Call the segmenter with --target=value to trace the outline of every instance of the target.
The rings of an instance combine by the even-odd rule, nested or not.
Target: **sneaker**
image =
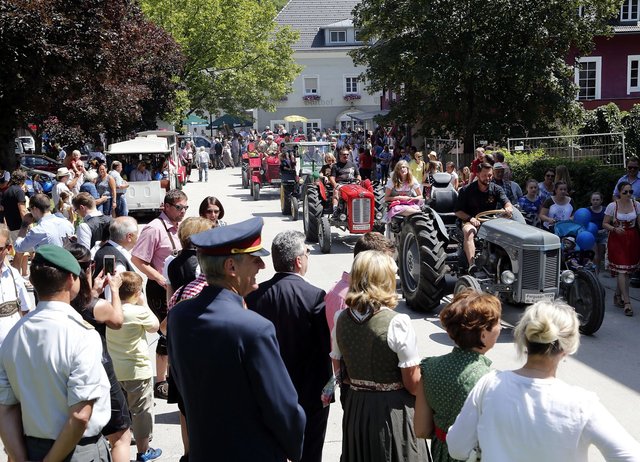
[[[146,462],[149,461],[159,458],[162,454],[162,450],[160,449],[156,449],[149,447],[146,452],[142,453],[137,453],[136,461]]]
[[[168,385],[167,380],[156,383],[154,389],[154,397],[158,399],[168,400]]]

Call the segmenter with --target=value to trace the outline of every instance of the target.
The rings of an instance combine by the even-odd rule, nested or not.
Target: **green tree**
[[[367,67],[364,76],[371,90],[392,90],[400,96],[389,116],[401,122],[421,125],[424,132],[436,134],[453,134],[464,138],[466,151],[472,151],[473,134],[487,131],[508,133],[515,128],[518,134],[539,131],[559,120],[574,116],[576,88],[573,82],[574,67],[566,61],[573,49],[580,55],[591,49],[594,35],[606,33],[609,29],[606,19],[611,17],[619,7],[619,0],[537,0],[533,1],[509,0],[363,0],[354,11],[354,21],[363,39],[371,44],[351,52],[355,62]],[[579,5],[588,13],[581,17],[577,14]]]
[[[181,46],[187,60],[180,77],[187,90],[191,108],[216,113],[222,110],[228,113],[246,117],[245,110],[251,108],[274,109],[276,102],[290,92],[292,82],[301,69],[293,60],[291,46],[297,38],[297,33],[289,28],[278,28],[274,20],[276,11],[273,3],[256,0],[141,0],[142,8],[149,18],[168,31]]]
[[[170,35],[144,17],[136,3],[128,0],[10,0],[0,4],[0,29],[3,33],[1,57],[4,64],[0,77],[0,138],[3,142],[3,154],[9,165],[13,164],[12,148],[8,142],[17,126],[29,129],[36,141],[36,150],[39,152],[42,132],[48,131],[64,143],[79,143],[102,133],[118,137],[134,130],[155,127],[157,117],[172,111],[179,85],[174,78],[180,71],[183,59],[178,46]]]
[[[628,113],[625,114],[623,118],[623,122],[625,134],[625,140],[627,148],[627,155],[640,156],[640,104],[635,104]]]

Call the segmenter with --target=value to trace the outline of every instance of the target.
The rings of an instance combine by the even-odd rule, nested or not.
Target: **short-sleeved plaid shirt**
[[[199,295],[203,288],[208,286],[205,274],[200,274],[197,278],[188,284],[177,289],[172,296],[168,304],[168,310],[171,310],[178,302],[189,299],[193,298],[198,295]]]

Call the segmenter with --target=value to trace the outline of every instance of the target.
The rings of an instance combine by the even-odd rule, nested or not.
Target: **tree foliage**
[[[428,134],[464,136],[466,151],[472,150],[473,133],[493,134],[508,133],[515,128],[518,134],[527,134],[576,115],[575,86],[573,82],[574,67],[566,61],[574,49],[579,55],[589,51],[594,35],[608,32],[607,21],[620,5],[617,0],[444,0],[365,0],[355,8],[355,23],[363,39],[371,44],[351,52],[355,62],[367,67],[364,76],[374,91],[391,89],[400,96],[388,117],[411,124],[418,122]],[[578,17],[578,6],[583,6],[588,14]]]
[[[251,108],[273,109],[278,100],[290,92],[291,83],[302,69],[293,62],[291,46],[297,38],[297,33],[288,28],[277,28],[274,20],[276,12],[273,2],[256,0],[141,0],[143,10],[154,22],[168,31],[181,46],[186,56],[186,63],[180,76],[187,90],[191,108],[203,109],[211,113],[225,112],[246,117],[245,110]]]
[[[61,142],[79,142],[103,132],[113,136],[124,135],[131,131],[155,126],[157,118],[172,110],[179,84],[175,77],[181,70],[183,58],[178,46],[171,36],[144,17],[136,3],[129,0],[8,0],[0,4],[0,30],[2,34],[2,60],[4,69],[0,72],[0,125],[5,141],[17,126],[28,128],[30,123],[38,126],[32,133],[38,144],[44,130],[54,130]]]

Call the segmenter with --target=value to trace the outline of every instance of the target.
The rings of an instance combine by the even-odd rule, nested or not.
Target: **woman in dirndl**
[[[378,251],[371,250],[359,253],[354,261],[346,301],[348,308],[337,313],[332,334],[332,350],[331,355],[335,371],[346,371],[338,380],[351,385],[346,397],[343,417],[342,460],[352,462],[427,462],[430,458],[425,440],[417,438],[413,427],[415,396],[419,391],[420,374],[416,335],[409,316],[392,311],[397,304],[396,287],[396,264],[390,256]]]
[[[408,216],[421,211],[420,206],[423,202],[420,188],[420,184],[413,176],[410,170],[409,164],[404,160],[400,160],[396,165],[392,175],[385,187],[385,201],[389,207],[387,217],[388,221],[396,215]]]
[[[629,295],[629,288],[630,274],[639,268],[640,260],[640,235],[638,231],[640,224],[640,205],[635,201],[631,184],[623,180],[618,185],[619,198],[607,206],[603,223],[603,228],[609,231],[608,244],[607,243],[609,264],[612,274],[617,274],[617,287],[614,296],[614,305],[623,308],[625,316],[634,316]]]

